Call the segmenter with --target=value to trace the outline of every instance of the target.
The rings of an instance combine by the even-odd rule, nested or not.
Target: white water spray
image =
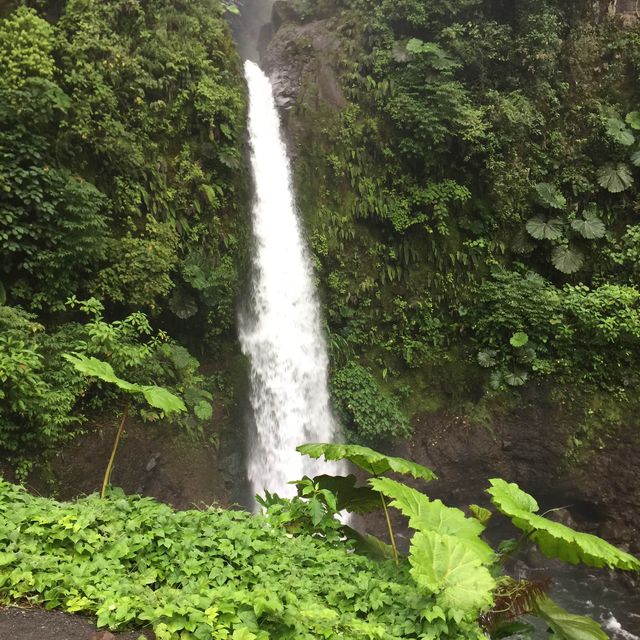
[[[240,319],[240,341],[243,353],[251,359],[250,400],[256,428],[250,445],[248,475],[254,493],[262,493],[264,488],[287,497],[295,495],[295,488],[286,482],[306,476],[339,472],[339,466],[314,461],[297,453],[295,447],[306,442],[331,442],[337,437],[337,427],[331,411],[327,383],[327,357],[318,304],[314,293],[312,273],[295,208],[289,162],[270,81],[257,65],[247,60],[245,70],[249,91],[249,130],[252,149],[251,161],[254,179],[255,193],[252,215],[255,246],[253,260],[251,312]]]

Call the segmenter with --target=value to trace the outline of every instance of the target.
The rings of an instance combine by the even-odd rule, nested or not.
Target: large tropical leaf
[[[174,314],[181,319],[185,320],[195,315],[198,310],[198,306],[196,300],[183,289],[178,287],[174,291],[169,302],[169,307]]]
[[[84,375],[97,378],[103,381],[114,384],[122,390],[129,392],[141,392],[141,388],[137,385],[128,382],[118,377],[109,364],[94,357],[88,357],[82,354],[63,354],[63,357],[73,365],[75,369]]]
[[[320,475],[313,478],[313,483],[318,485],[319,488],[328,490],[336,496],[336,507],[339,512],[344,510],[361,514],[379,510],[382,506],[380,495],[369,487],[365,486],[356,486],[356,477],[352,474],[346,477],[342,476]]]
[[[388,478],[373,478],[368,482],[374,489],[392,500],[390,505],[396,508],[409,518],[409,526],[418,531],[430,531],[443,535],[449,535],[459,538],[464,546],[468,548],[481,563],[488,564],[494,559],[494,550],[479,537],[485,527],[476,518],[469,518],[459,509],[445,506],[440,500],[431,500],[422,493],[408,486]]]
[[[144,396],[148,404],[165,412],[166,414],[184,412],[186,411],[186,407],[182,399],[168,391],[167,389],[156,386],[142,386],[140,390]]]
[[[567,246],[562,245],[554,248],[551,259],[554,267],[563,273],[568,274],[574,273],[581,269],[584,261],[584,257],[582,253]]]
[[[180,398],[161,387],[140,385],[128,382],[118,377],[109,364],[94,357],[88,357],[82,354],[63,354],[64,358],[72,364],[81,373],[87,376],[95,377],[105,382],[115,384],[119,389],[132,394],[143,394],[148,404],[167,413],[180,412],[186,411],[186,407]]]
[[[558,209],[562,209],[566,206],[567,202],[565,197],[559,189],[555,185],[548,183],[537,183],[534,188],[541,203],[550,207]]]
[[[396,560],[396,553],[392,546],[384,542],[375,536],[368,534],[363,534],[345,524],[343,531],[348,539],[354,541],[354,549],[356,552],[378,560]]]
[[[537,216],[527,221],[526,226],[527,232],[533,237],[537,239],[548,239],[552,240],[560,238],[563,233],[563,221],[555,217],[549,220],[545,220],[541,217]]]
[[[520,348],[526,345],[529,341],[529,337],[527,333],[520,331],[514,333],[510,339],[510,345],[516,348]]]
[[[555,634],[553,637],[559,640],[607,640],[608,637],[601,628],[597,622],[590,618],[569,613],[547,597],[539,600],[537,604],[537,615],[544,620]]]
[[[508,483],[501,479],[490,479],[491,488],[487,490],[494,505],[504,514],[511,518],[514,525],[527,533],[528,537],[537,544],[541,551],[549,558],[557,557],[572,564],[581,562],[590,566],[615,568],[640,571],[640,560],[594,535],[578,532],[560,523],[552,521],[537,514],[539,507],[535,500],[515,483]]]
[[[515,371],[510,371],[504,374],[504,381],[510,386],[516,387],[524,385],[528,379],[528,372],[524,370],[513,370]]]
[[[498,355],[498,350],[484,349],[479,351],[477,355],[477,360],[480,366],[487,368],[491,368],[497,364],[496,356]]]
[[[606,126],[607,134],[616,142],[625,146],[630,146],[635,142],[635,138],[631,130],[627,127],[623,121],[618,118],[608,118]]]
[[[584,219],[576,219],[571,222],[571,227],[586,239],[595,239],[602,238],[606,232],[606,228],[601,219],[597,216],[597,212],[593,209],[589,209],[584,212]]]
[[[297,451],[304,455],[317,459],[323,457],[327,460],[347,460],[358,466],[374,476],[382,475],[391,471],[406,475],[410,475],[417,479],[422,479],[428,481],[437,479],[436,475],[428,468],[416,463],[399,458],[384,455],[369,448],[358,445],[320,443],[316,444],[308,444],[297,447]]]
[[[210,402],[204,400],[200,400],[195,404],[194,409],[194,413],[199,420],[207,421],[211,419],[213,415],[213,408]]]
[[[631,161],[634,166],[639,167],[640,167],[640,150],[636,150],[631,156]]]
[[[633,177],[628,166],[622,163],[618,163],[617,165],[607,164],[602,167],[598,170],[598,181],[601,186],[612,193],[618,193],[623,191],[630,187],[633,183]]]
[[[441,535],[433,531],[416,532],[412,539],[409,558],[412,576],[418,585],[429,592],[437,594],[438,601],[447,608],[474,615],[479,610],[487,608],[492,605],[492,592],[496,584],[488,569],[480,563],[476,555],[465,546],[462,540],[453,536]]]
[[[625,119],[626,123],[634,129],[636,130],[640,130],[640,111],[633,111],[628,113]]]

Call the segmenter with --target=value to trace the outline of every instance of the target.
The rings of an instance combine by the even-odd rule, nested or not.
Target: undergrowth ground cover
[[[487,490],[496,512],[508,517],[521,536],[503,541],[494,549],[482,537],[493,511],[471,504],[467,514],[385,475],[391,472],[427,482],[437,477],[429,468],[407,460],[388,456],[359,445],[309,444],[297,448],[303,455],[330,460],[347,460],[371,476],[365,486],[356,486],[356,476],[319,476],[296,481],[298,496],[290,500],[269,493],[258,501],[265,509],[261,515],[212,508],[178,512],[151,499],[126,495],[119,489],[66,504],[29,495],[23,488],[0,481],[0,603],[19,601],[97,615],[97,625],[113,629],[151,627],[159,640],[209,640],[414,639],[533,638],[534,628],[523,616],[536,616],[545,622],[553,640],[607,640],[596,620],[565,611],[548,597],[551,579],[533,580],[509,575],[505,562],[533,544],[547,557],[600,568],[640,571],[639,559],[593,535],[582,533],[545,517],[534,498],[515,485],[495,477]],[[337,517],[339,512],[367,514],[383,508],[391,545],[371,535],[362,534]],[[399,553],[387,507],[401,511],[413,531],[407,556]]]
[[[104,501],[94,495],[70,504],[32,496],[19,487],[0,481],[0,602],[23,600],[42,606],[97,615],[98,625],[116,628],[151,626],[160,640],[174,638],[264,640],[269,638],[307,640],[322,638],[377,638],[388,640],[407,638],[478,638],[481,629],[473,622],[431,624],[429,620],[436,598],[416,591],[407,566],[372,561],[343,547],[333,547],[309,535],[294,536],[265,518],[240,511],[209,510],[177,512],[153,500],[114,492]]]

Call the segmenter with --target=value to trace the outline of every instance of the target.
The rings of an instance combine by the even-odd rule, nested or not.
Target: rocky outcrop
[[[274,4],[273,19],[274,35],[262,59],[263,66],[273,83],[277,104],[286,110],[296,104],[302,104],[313,108],[319,105],[330,105],[341,109],[346,103],[339,81],[336,60],[341,59],[338,54],[341,44],[337,31],[337,20],[330,17],[307,22],[296,14],[289,3],[281,0]]]
[[[608,0],[608,11],[610,15],[619,15],[627,23],[633,23],[640,18],[640,0]]]
[[[610,435],[583,460],[569,464],[567,460],[566,443],[573,429],[572,419],[533,393],[531,402],[503,414],[491,416],[490,426],[479,425],[464,417],[444,413],[418,415],[414,419],[414,437],[394,453],[420,462],[437,471],[440,480],[429,485],[429,495],[442,498],[446,503],[462,506],[474,503],[487,505],[488,497],[485,492],[488,478],[501,477],[519,484],[537,498],[543,510],[561,507],[578,529],[591,531],[640,555],[640,470],[633,464],[620,464],[625,460],[636,460],[640,455],[640,433],[627,429]]]

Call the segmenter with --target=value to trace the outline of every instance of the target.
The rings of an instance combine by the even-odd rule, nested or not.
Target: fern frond
[[[519,618],[524,615],[530,614],[536,611],[540,599],[546,597],[551,585],[551,577],[545,577],[533,580],[517,580],[506,575],[499,581],[494,593],[494,605],[489,612],[481,616],[480,622],[484,629],[490,632],[505,623]]]

